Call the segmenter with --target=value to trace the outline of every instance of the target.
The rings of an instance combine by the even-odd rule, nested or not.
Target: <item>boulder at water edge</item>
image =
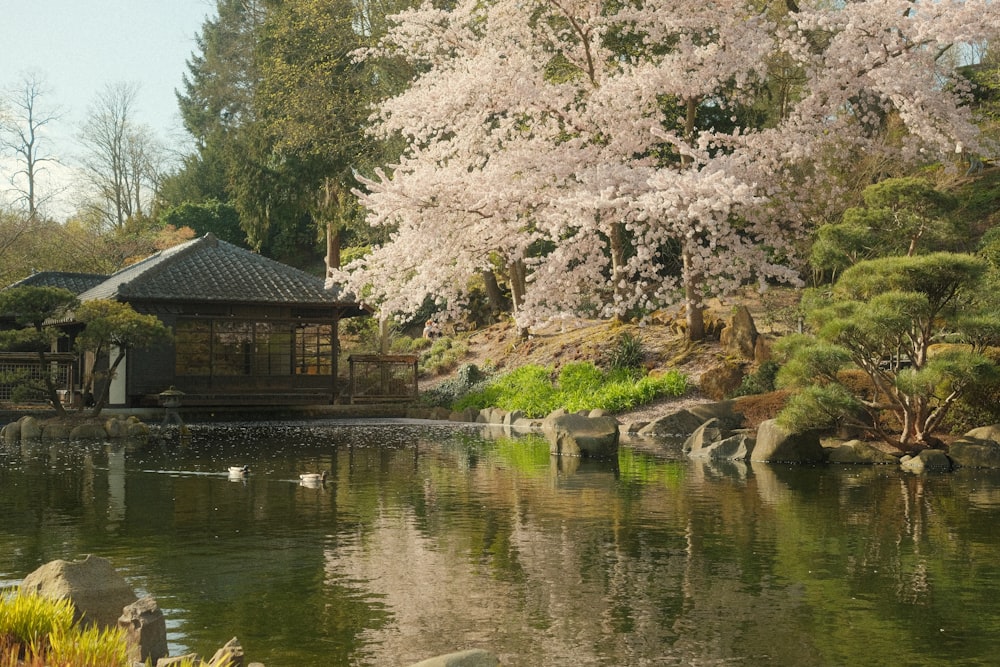
[[[617,456],[619,440],[619,429],[617,420],[612,417],[600,417],[592,418],[576,414],[568,414],[560,410],[549,415],[542,423],[542,430],[550,445],[550,454],[562,456],[578,456],[602,459],[609,459]]]
[[[688,436],[702,425],[707,420],[686,409],[682,409],[654,420],[638,431],[639,436],[668,437],[680,438]]]
[[[927,472],[947,472],[951,470],[952,466],[951,459],[941,450],[931,449],[927,449],[914,456],[905,456],[900,459],[900,467],[904,471],[916,474],[921,474]]]
[[[106,628],[116,626],[125,606],[130,605],[137,600],[135,593],[120,574],[115,571],[108,559],[89,555],[82,561],[55,560],[42,566],[24,578],[20,588],[24,594],[34,594],[51,599],[69,599],[74,607],[76,620]]]
[[[874,447],[869,443],[858,440],[850,440],[828,450],[827,459],[830,463],[849,464],[895,464],[899,461],[895,456]]]
[[[825,453],[818,435],[814,432],[802,433],[790,433],[780,426],[773,419],[762,422],[758,428],[756,442],[750,456],[751,461],[787,462],[792,463],[816,463],[825,461]]]
[[[992,468],[990,469],[1000,468],[1000,425],[992,425],[974,429],[969,431],[949,446],[948,454],[956,466],[965,467]]]
[[[153,598],[146,596],[132,604],[125,606],[118,620],[118,626],[124,629],[128,646],[128,657],[132,663],[142,663],[150,660],[154,665],[159,659],[168,656],[167,632],[164,615]]]
[[[734,460],[747,461],[754,446],[754,438],[750,432],[743,430],[734,431],[726,427],[716,418],[712,418],[699,427],[684,443],[683,449],[690,458],[697,459],[726,460]]]

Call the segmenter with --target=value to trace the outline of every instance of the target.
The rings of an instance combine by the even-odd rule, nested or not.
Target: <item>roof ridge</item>
[[[109,277],[109,280],[120,273],[132,270],[145,263],[150,262],[152,266],[139,271],[127,281],[120,284],[116,290],[119,296],[127,296],[131,283],[140,278],[150,279],[169,268],[168,259],[175,260],[193,252],[196,248],[204,242],[214,246],[218,239],[210,232],[201,237],[196,238],[182,244],[161,250],[136,263],[122,269]]]

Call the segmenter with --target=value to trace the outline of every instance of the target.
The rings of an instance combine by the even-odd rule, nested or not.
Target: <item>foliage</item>
[[[613,370],[633,370],[641,368],[644,354],[642,339],[628,332],[623,332],[616,337],[608,356],[608,367]]]
[[[861,260],[890,255],[914,255],[921,247],[933,250],[954,249],[967,239],[969,233],[958,230],[947,214],[959,205],[954,197],[936,189],[926,180],[915,177],[887,178],[870,186],[863,193],[864,205],[847,209],[840,222],[820,227],[811,250],[810,262],[815,269],[837,273]]]
[[[775,390],[776,386],[776,378],[777,374],[780,369],[780,364],[773,360],[767,360],[762,363],[754,372],[744,377],[739,387],[733,392],[731,397],[735,397],[768,393]]]
[[[480,368],[474,364],[462,364],[453,378],[444,381],[421,393],[420,402],[425,405],[435,407],[451,407],[468,394],[484,391],[496,375],[493,367]]]
[[[802,302],[816,338],[793,336],[780,349],[788,357],[778,376],[778,386],[799,389],[779,418],[785,426],[797,430],[844,423],[864,428],[904,450],[933,443],[934,432],[940,428],[950,409],[963,395],[1000,383],[996,365],[982,353],[986,346],[1000,343],[1000,323],[994,307],[975,312],[987,263],[969,254],[936,253],[922,256],[884,258],[859,262],[845,271],[830,291],[810,290]],[[866,374],[873,392],[866,396],[847,386],[842,370],[853,367]],[[945,339],[964,345],[940,346]]]
[[[553,370],[535,365],[526,365],[491,380],[480,390],[471,392],[456,402],[455,409],[496,407],[510,411],[518,410],[533,418],[542,417],[561,407],[571,412],[601,408],[615,413],[630,409],[663,396],[680,396],[687,390],[686,379],[681,373],[674,371],[658,376],[637,376],[634,372],[624,371],[604,372],[589,362],[575,362],[562,367],[557,376],[553,379]]]
[[[784,407],[777,417],[778,424],[791,431],[800,432],[811,430],[833,430],[847,422],[849,416],[857,415],[862,408],[861,403],[844,386],[837,384],[807,386],[791,395]]]
[[[376,56],[405,57],[418,73],[408,90],[383,102],[377,119],[379,136],[405,138],[408,148],[392,169],[364,179],[363,199],[372,224],[395,231],[390,240],[336,277],[389,312],[414,313],[429,295],[452,310],[462,308],[472,276],[491,265],[509,284],[520,329],[570,313],[620,317],[684,300],[692,317],[707,295],[728,292],[752,277],[793,282],[799,277],[785,262],[798,256],[801,241],[812,232],[805,224],[841,204],[845,155],[877,155],[882,164],[912,166],[924,159],[953,158],[956,144],[978,148],[981,142],[962,88],[954,85],[954,59],[939,57],[953,44],[995,36],[1000,6],[984,0],[947,3],[947,11],[920,12],[901,2],[773,3],[762,13],[759,2],[719,6],[693,0],[611,4],[460,0],[444,6],[428,3],[400,15]]]
[[[246,237],[240,226],[238,214],[232,205],[211,199],[200,203],[186,202],[163,211],[158,218],[162,225],[172,225],[176,228],[190,227],[199,237],[211,232],[219,239],[241,247],[246,247]]]
[[[422,373],[443,374],[455,368],[468,352],[467,343],[445,336],[434,340],[428,348],[421,352],[419,362],[419,368]]]
[[[495,407],[510,411],[521,410],[527,417],[541,417],[559,407],[558,394],[551,377],[552,369],[533,365],[525,365],[497,378],[481,391],[471,393],[456,403],[455,409]]]
[[[155,315],[136,313],[129,304],[108,300],[97,299],[80,304],[75,313],[76,320],[86,325],[76,339],[77,350],[92,352],[97,359],[110,354],[113,347],[118,349],[114,359],[110,359],[107,371],[92,370],[91,382],[95,399],[93,413],[98,415],[105,405],[111,382],[120,363],[129,349],[144,349],[170,339],[170,332]]]
[[[167,183],[174,206],[192,198],[197,201],[221,200],[238,212],[243,234],[249,246],[294,265],[308,265],[322,246],[315,241],[361,227],[362,214],[352,193],[355,171],[370,172],[374,164],[393,160],[386,143],[362,131],[375,98],[391,94],[410,77],[406,66],[383,67],[377,62],[358,63],[351,54],[376,42],[385,31],[385,16],[407,7],[407,0],[379,4],[298,0],[277,3],[263,0],[217,0],[217,16],[206,20],[198,37],[198,51],[189,62],[183,89],[178,99],[185,126],[199,149]]]
[[[78,303],[76,297],[72,292],[59,288],[25,285],[0,291],[0,313],[12,318],[23,329],[0,332],[0,348],[36,352],[40,369],[49,369],[47,354],[63,335],[56,328],[44,326],[47,321],[61,315]],[[64,412],[52,374],[46,370],[41,373],[45,388],[46,398],[59,415]]]
[[[125,667],[129,665],[124,630],[118,628],[102,629],[94,627],[83,628],[75,622],[72,602],[67,599],[53,600],[9,589],[0,596],[0,665],[22,665],[29,667],[36,665],[59,665],[63,667]]]
[[[57,160],[48,153],[49,126],[58,119],[58,111],[46,109],[49,90],[43,79],[35,74],[25,74],[15,90],[0,95],[0,155],[12,156],[17,166],[8,179],[15,195],[13,204],[24,210],[27,219],[34,221],[39,215],[40,210],[51,195],[44,193],[42,174],[48,164]]]
[[[108,84],[96,98],[81,129],[80,139],[85,151],[82,166],[92,193],[87,207],[98,218],[103,229],[121,230],[129,219],[149,213],[160,176],[163,149],[147,130],[136,121],[137,83]]]

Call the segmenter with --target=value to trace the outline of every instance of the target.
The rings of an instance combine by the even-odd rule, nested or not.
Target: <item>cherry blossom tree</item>
[[[819,211],[839,194],[830,179],[848,156],[881,150],[906,163],[953,156],[956,145],[986,153],[965,102],[967,92],[953,72],[955,59],[940,56],[960,44],[990,42],[1000,29],[1000,6],[988,0],[874,0],[848,3],[685,0],[603,1],[589,0],[458,0],[450,10],[426,4],[395,16],[396,26],[373,56],[405,56],[419,73],[406,91],[380,105],[375,132],[387,137],[401,136],[409,146],[400,160],[366,181],[361,196],[372,224],[394,228],[390,241],[334,277],[386,312],[412,314],[432,295],[442,307],[459,310],[473,275],[495,268],[508,274],[518,324],[524,328],[570,313],[608,317],[684,303],[691,339],[702,336],[701,305],[705,296],[726,293],[748,281],[797,280],[793,258]],[[903,128],[887,143],[887,126]]]

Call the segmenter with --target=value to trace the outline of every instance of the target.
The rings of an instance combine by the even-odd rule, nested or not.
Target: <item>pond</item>
[[[674,448],[622,447],[617,463],[550,458],[546,442],[538,437],[506,438],[474,426],[363,421],[192,424],[190,439],[133,448],[105,445],[35,444],[0,448],[0,583],[10,587],[46,561],[106,556],[140,594],[152,595],[166,614],[171,655],[212,652],[236,635],[251,659],[275,667],[407,665],[443,653],[479,647],[497,654],[505,666],[569,665],[995,665],[1000,635],[1000,474],[973,470],[930,476],[905,475],[893,467],[710,464],[683,459]],[[303,486],[299,473],[330,471],[325,484]],[[246,464],[252,472],[244,479],[228,477],[227,466]]]

